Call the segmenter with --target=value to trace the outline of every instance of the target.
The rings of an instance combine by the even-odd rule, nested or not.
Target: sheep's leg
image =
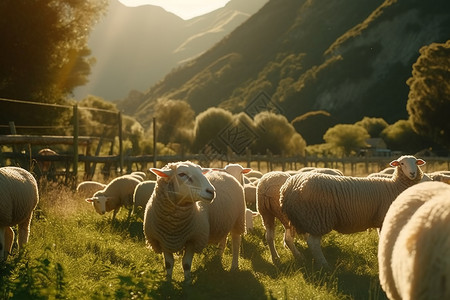
[[[220,258],[221,257],[222,257],[226,246],[227,236],[225,236],[219,243],[218,247],[219,251]]]
[[[163,255],[164,255],[166,274],[166,278],[167,280],[171,280],[172,278],[173,269],[174,265],[174,260],[173,253],[168,252],[164,252]]]
[[[6,232],[5,232],[7,227],[0,227],[0,261],[4,260],[6,257],[7,250],[6,249]]]
[[[14,232],[11,227],[6,227],[5,234],[5,254],[11,254],[13,244],[14,240]]]
[[[192,246],[186,245],[186,248],[182,261],[184,273],[184,277],[185,283],[191,283],[191,269],[194,253]]]
[[[241,235],[237,233],[231,233],[232,243],[232,259],[231,270],[238,270],[239,266],[238,265],[238,261],[240,248],[241,240]]]
[[[289,228],[285,228],[284,243],[286,248],[286,245],[290,250],[295,258],[299,260],[303,260],[304,257],[303,256],[299,251],[295,245],[294,242],[294,234],[295,236],[293,229],[288,227]]]
[[[325,269],[329,269],[329,267],[328,263],[323,254],[321,247],[321,236],[308,235],[307,242],[309,248],[311,251],[314,258],[319,264],[319,265]]]
[[[272,216],[268,218],[267,217],[263,218],[264,226],[266,229],[265,237],[269,248],[273,264],[277,264],[280,262],[280,258],[278,252],[276,251],[274,239],[275,233],[275,218]]]
[[[29,234],[30,230],[31,216],[32,218],[31,214],[30,217],[26,220],[18,225],[18,242],[19,250],[20,250],[22,246],[28,242]]]

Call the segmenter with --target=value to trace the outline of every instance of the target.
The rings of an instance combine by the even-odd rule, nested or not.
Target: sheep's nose
[[[414,172],[410,172],[411,178],[414,178],[416,173]]]
[[[215,190],[213,189],[206,189],[206,193],[210,195],[211,197],[211,199],[213,199],[215,195]]]

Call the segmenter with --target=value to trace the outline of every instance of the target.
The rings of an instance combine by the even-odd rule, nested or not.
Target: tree
[[[388,148],[392,150],[401,151],[407,153],[413,154],[425,148],[429,145],[424,137],[419,135],[413,130],[412,125],[410,120],[400,120],[395,123],[387,127],[382,131],[381,136],[386,143]]]
[[[157,129],[157,137],[158,141],[166,145],[169,143],[177,143],[190,148],[192,137],[192,129],[194,125],[194,120],[195,114],[190,105],[186,101],[178,100],[159,99],[155,106],[155,113],[154,115],[156,119]]]
[[[359,149],[367,146],[366,140],[370,137],[366,129],[361,126],[349,124],[339,124],[329,129],[328,129],[323,138],[326,142],[334,147],[341,149],[341,150],[345,156],[349,156],[353,153],[358,152]]]
[[[220,108],[212,107],[198,114],[195,119],[194,134],[193,151],[196,152],[202,151],[203,148],[209,144],[213,143],[219,148],[214,150],[218,151],[226,151],[226,145],[222,145],[218,142],[220,134],[233,123],[233,117],[232,113],[227,110]]]
[[[92,27],[106,6],[106,0],[90,0],[84,1],[62,0],[1,0],[0,5],[0,34],[2,45],[0,59],[0,97],[29,101],[51,103],[64,103],[64,97],[71,93],[74,88],[87,82],[87,77],[90,73],[90,67],[93,62],[87,43],[88,35]]]
[[[389,124],[382,118],[377,118],[365,117],[360,121],[356,122],[355,125],[361,126],[366,129],[370,136],[370,137],[375,138],[379,137],[381,133]]]
[[[408,97],[407,108],[411,122],[412,128],[421,135],[425,136],[429,136],[436,142],[448,148],[450,147],[450,123],[447,118],[450,110],[450,40],[445,43],[435,43],[425,46],[420,49],[420,56],[413,66],[412,77],[407,80],[410,90]]]
[[[290,124],[285,116],[266,111],[265,111],[255,115],[254,122],[257,129],[257,137],[253,150],[258,153],[265,153],[267,149],[271,151],[274,154],[299,155],[304,156],[305,153],[306,143],[300,134],[295,131],[294,127]]]
[[[294,127],[301,135],[304,138],[308,145],[324,143],[323,136],[328,129],[333,126],[337,125],[337,120],[333,117],[326,111],[321,110],[317,111],[311,111],[302,115],[298,116],[291,121],[291,123]]]

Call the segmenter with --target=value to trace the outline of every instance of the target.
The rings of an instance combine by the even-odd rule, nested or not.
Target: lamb
[[[133,176],[127,175],[123,175],[112,180],[105,188],[94,193],[92,197],[84,199],[87,203],[92,203],[97,213],[102,215],[108,212],[113,210],[113,215],[112,219],[114,220],[118,211],[122,206],[126,206],[130,207],[129,216],[131,213],[133,201],[133,195],[135,188],[141,181]]]
[[[450,230],[450,185],[440,182],[422,182],[402,192],[391,205],[385,217],[380,235],[378,256],[380,284],[390,299],[450,299],[450,261],[448,257],[450,250],[450,238],[448,234]]]
[[[282,224],[285,229],[284,240],[284,245],[288,247],[296,259],[303,259],[303,257],[294,244],[295,229],[290,225],[289,220],[286,214],[282,212],[280,201],[280,190],[282,186],[290,176],[287,172],[273,171],[263,175],[257,186],[257,210],[261,215],[266,232],[265,236],[271,255],[272,262],[277,265],[280,260],[279,254],[276,250],[274,243],[275,229],[275,218],[277,218]],[[342,175],[342,172],[336,169],[322,168],[312,168],[308,169],[302,169],[302,171],[296,174],[304,174],[312,172],[329,174],[332,175]]]
[[[91,196],[96,192],[105,188],[106,184],[94,181],[84,181],[80,183],[79,183],[75,191],[83,197],[87,197]]]
[[[312,173],[299,174],[289,178],[282,187],[280,192],[281,196],[282,210],[286,214],[298,233],[310,233],[306,241],[316,261],[327,270],[329,266],[322,252],[320,244],[322,235],[328,233],[333,229],[341,233],[353,233],[363,231],[369,228],[381,228],[386,213],[393,200],[404,190],[422,180],[423,173],[419,166],[424,165],[426,162],[413,156],[402,156],[389,164],[396,168],[392,178],[376,178],[341,176],[334,176],[326,174]]]
[[[253,171],[251,168],[245,168],[243,167],[239,164],[227,164],[223,169],[217,168],[213,168],[213,170],[218,171],[222,171],[226,172],[236,178],[243,187],[245,183],[244,178],[244,174],[247,174]]]
[[[170,163],[162,169],[150,169],[158,176],[155,189],[146,207],[144,217],[144,233],[148,242],[155,252],[164,254],[164,258],[166,265],[166,278],[171,280],[174,260],[173,253],[184,250],[183,265],[185,281],[191,282],[191,267],[194,253],[199,253],[209,243],[220,243],[221,255],[223,252],[227,236],[231,231],[232,239],[232,251],[233,255],[231,269],[237,269],[240,243],[240,236],[245,230],[245,205],[243,189],[239,182],[232,176],[223,172],[212,172],[202,175],[209,170],[203,168],[189,161]]]
[[[10,226],[18,225],[18,241],[19,251],[28,241],[30,230],[30,223],[32,218],[33,212],[39,201],[38,185],[35,179],[31,173],[21,168],[15,167],[2,167],[0,170],[0,260],[5,260],[7,253],[11,252],[12,246],[14,239],[14,233]]]
[[[140,209],[145,209],[146,206],[153,192],[156,185],[156,181],[152,180],[148,180],[140,183],[136,186],[133,196],[133,210],[136,214]]]

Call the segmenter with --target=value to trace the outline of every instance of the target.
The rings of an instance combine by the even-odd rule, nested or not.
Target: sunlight
[[[118,0],[124,5],[132,7],[149,4],[162,7],[167,11],[173,13],[186,20],[205,14],[220,8],[226,5],[230,0],[192,0],[188,1],[176,0]]]

